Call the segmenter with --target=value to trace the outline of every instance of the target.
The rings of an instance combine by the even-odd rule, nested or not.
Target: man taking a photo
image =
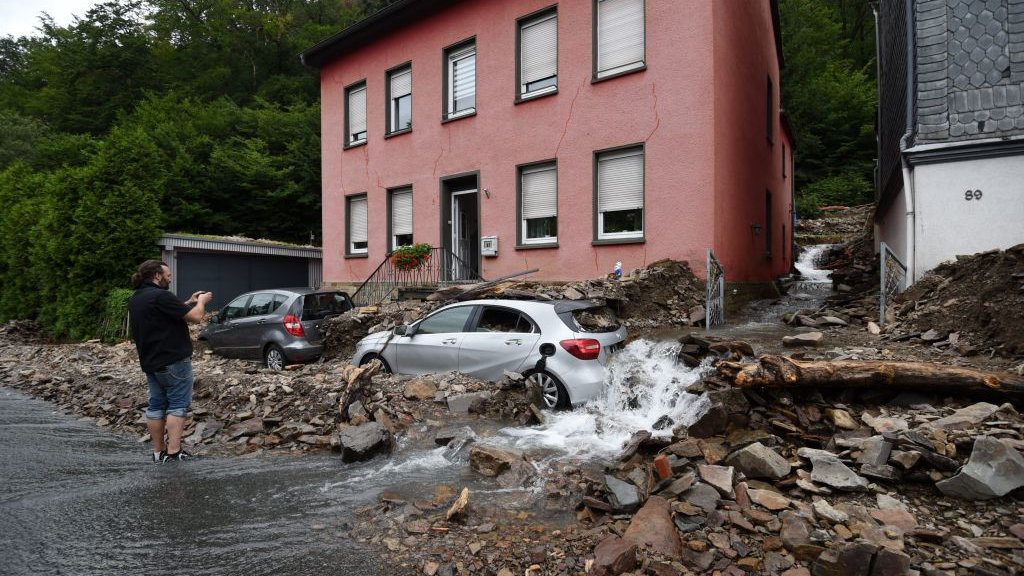
[[[168,289],[171,282],[171,271],[165,263],[157,260],[147,260],[141,264],[131,280],[135,292],[128,302],[131,333],[137,349],[141,366],[147,377],[149,392],[149,403],[146,411],[147,425],[153,444],[153,462],[158,463],[189,459],[192,455],[182,449],[181,442],[188,408],[191,403],[193,388],[193,379],[191,357],[193,350],[187,323],[200,323],[205,313],[205,306],[213,297],[211,292],[197,291],[184,303]],[[165,430],[167,436],[166,445],[164,439]]]

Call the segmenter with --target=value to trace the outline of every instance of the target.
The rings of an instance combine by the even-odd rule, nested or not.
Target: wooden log
[[[896,390],[910,390],[959,395],[984,394],[1024,398],[1024,378],[1007,373],[998,373],[969,368],[917,362],[871,361],[846,360],[838,361],[802,361],[775,355],[761,355],[755,363],[720,362],[717,367],[718,373],[730,379],[738,388],[880,388]]]

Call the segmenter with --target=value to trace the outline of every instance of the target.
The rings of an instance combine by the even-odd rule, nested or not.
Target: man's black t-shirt
[[[173,363],[191,356],[193,350],[187,323],[183,318],[190,309],[172,293],[150,282],[145,282],[140,288],[136,289],[128,304],[131,332],[138,351],[141,367],[144,372],[156,372]]]

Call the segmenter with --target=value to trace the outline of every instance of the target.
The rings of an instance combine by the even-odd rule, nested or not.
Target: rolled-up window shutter
[[[351,90],[349,94],[349,108],[348,112],[349,116],[349,131],[348,140],[355,140],[352,135],[366,132],[366,88],[364,86]]]
[[[598,66],[598,73],[613,73],[644,61],[644,9],[643,0],[598,0]]]
[[[366,131],[366,88],[364,86],[359,88],[352,90],[349,97],[349,126],[350,138],[352,134],[358,134]]]
[[[557,171],[555,166],[549,166],[540,167],[524,170],[522,176],[522,217],[526,219],[543,218],[557,216]]]
[[[411,93],[411,69],[406,69],[391,76],[391,98],[394,99],[407,95]]]
[[[392,235],[404,235],[413,233],[412,212],[412,191],[403,191],[392,193]]]
[[[599,158],[598,167],[598,183],[599,191],[598,208],[600,212],[606,212],[639,209],[643,208],[643,151],[630,151],[604,155]]]
[[[367,242],[367,198],[351,199],[350,208],[350,242]]]
[[[557,74],[557,18],[554,14],[533,22],[528,23],[523,26],[521,39],[522,49],[522,83],[525,85]]]

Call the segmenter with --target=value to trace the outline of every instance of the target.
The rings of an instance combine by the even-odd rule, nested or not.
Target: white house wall
[[[909,263],[907,255],[910,240],[907,236],[907,218],[906,187],[900,189],[897,195],[889,205],[887,211],[878,218],[876,231],[878,240],[885,243],[892,252],[905,264]]]
[[[1012,156],[918,165],[913,172],[916,208],[916,269],[915,280],[944,261],[953,260],[956,255],[972,254],[993,249],[1004,249],[1024,242],[1024,156]],[[896,238],[899,218],[889,218],[887,213],[886,234]],[[889,213],[894,215],[899,211],[895,202]],[[897,242],[890,243],[895,251]]]

